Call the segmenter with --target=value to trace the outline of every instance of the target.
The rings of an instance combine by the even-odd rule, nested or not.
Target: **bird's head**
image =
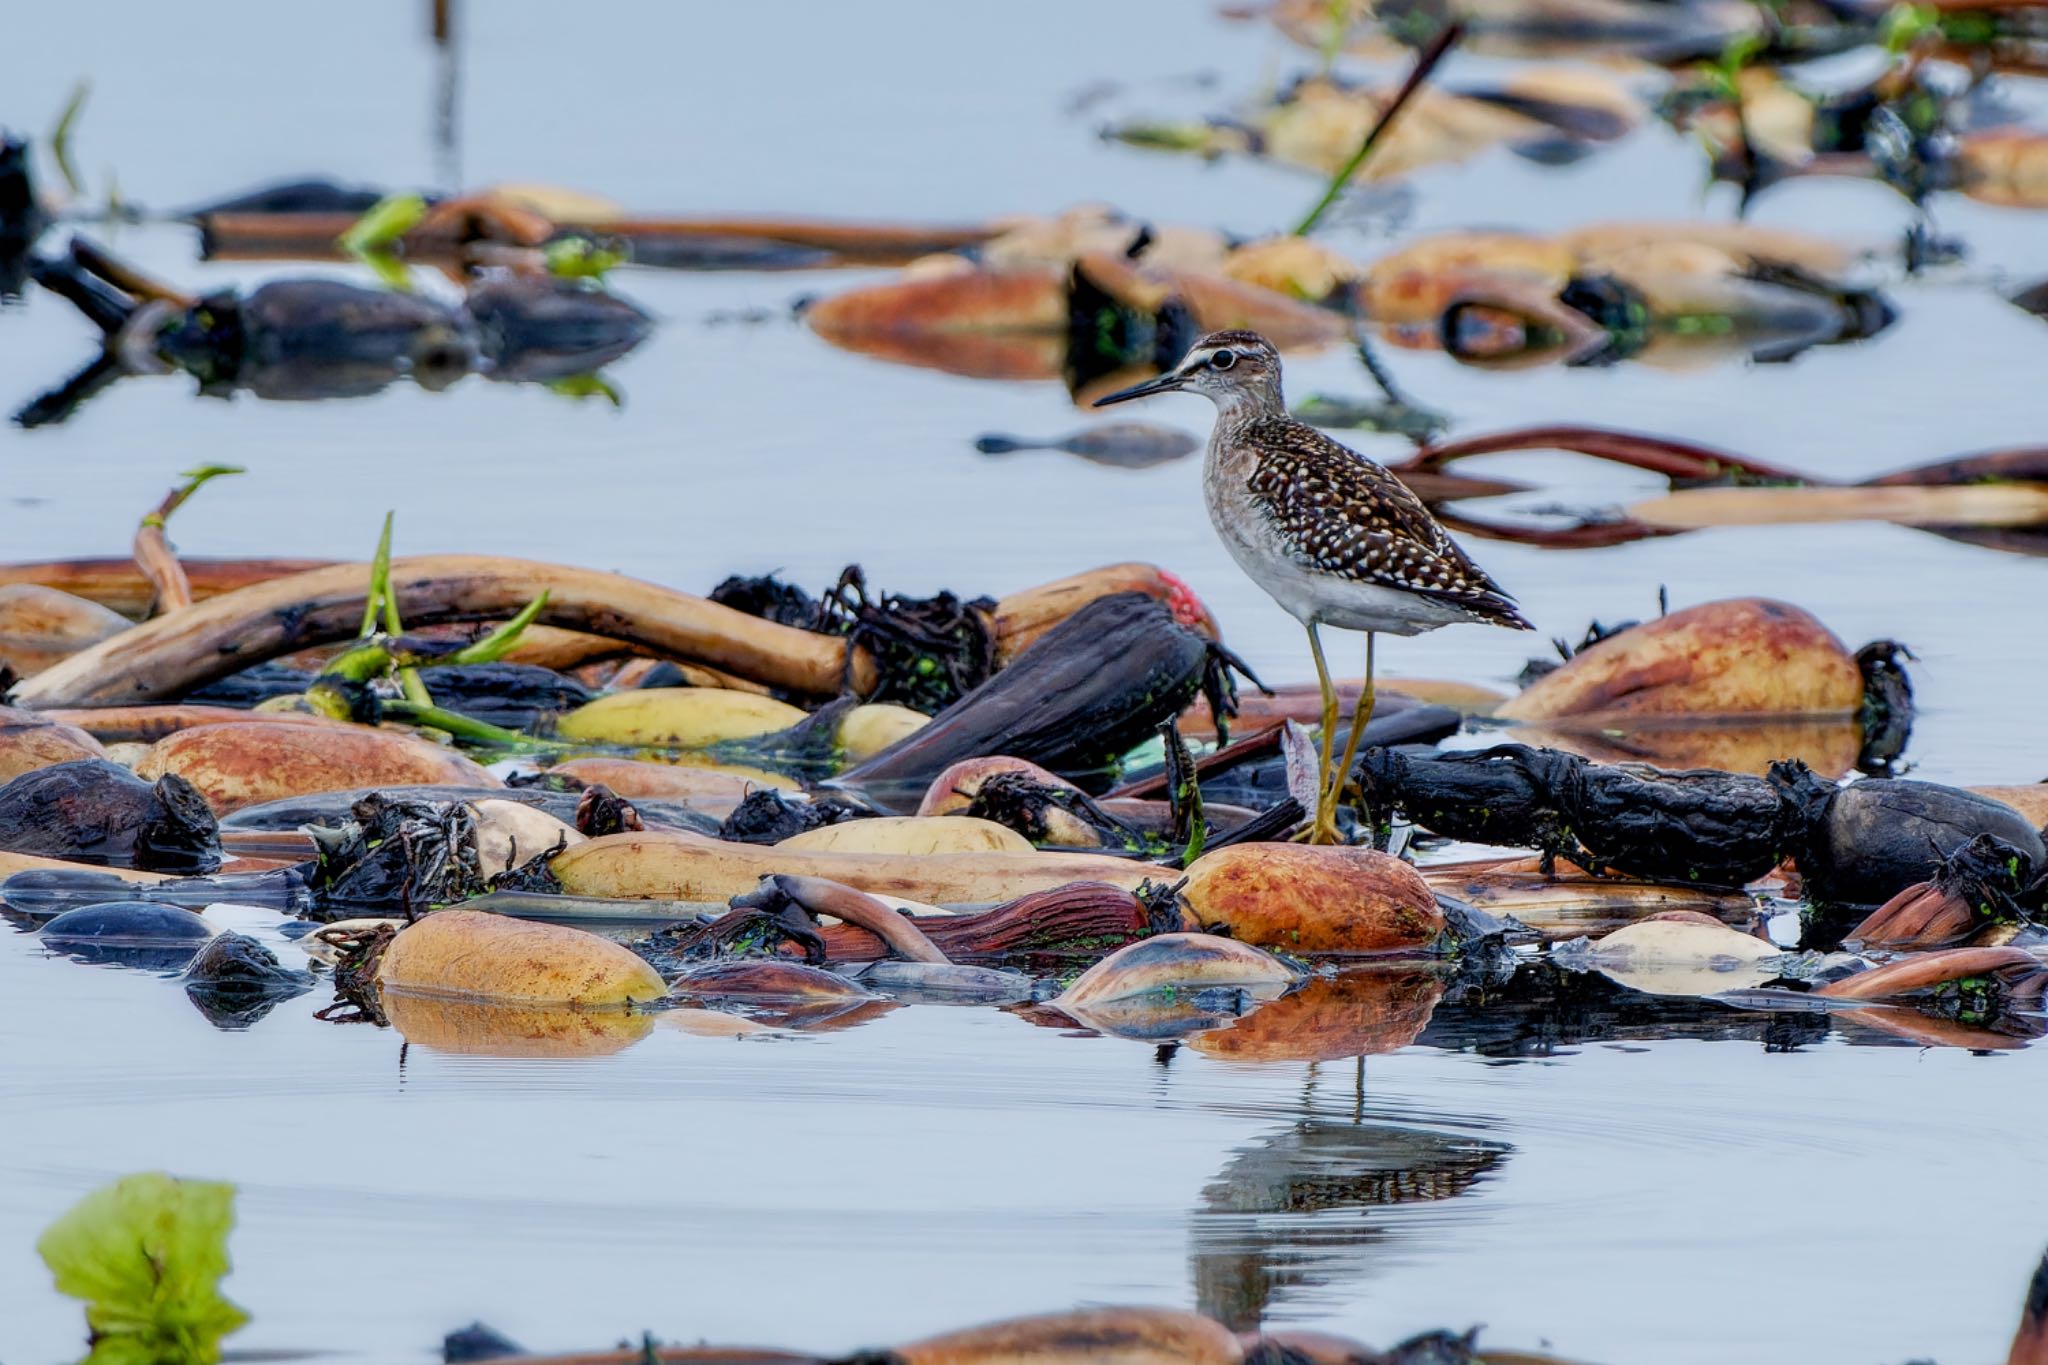
[[[1175,367],[1158,377],[1096,399],[1094,406],[1104,406],[1162,392],[1189,390],[1205,394],[1224,412],[1246,408],[1277,413],[1285,411],[1281,395],[1281,369],[1279,355],[1267,340],[1253,331],[1231,330],[1208,334],[1195,342]]]

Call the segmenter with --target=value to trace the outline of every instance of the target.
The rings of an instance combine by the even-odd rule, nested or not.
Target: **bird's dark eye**
[[[1220,371],[1232,368],[1238,359],[1237,355],[1232,349],[1222,348],[1213,352],[1209,362],[1212,368]]]

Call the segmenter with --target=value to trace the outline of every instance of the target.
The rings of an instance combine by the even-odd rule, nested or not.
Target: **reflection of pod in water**
[[[573,1058],[611,1055],[637,1042],[651,1032],[659,1015],[641,1012],[599,1011],[556,1005],[437,998],[393,990],[381,993],[378,1005],[384,1017],[408,1042],[443,1053],[512,1058]]]
[[[185,970],[185,990],[196,1007],[217,1027],[230,1030],[246,1028],[263,1018],[276,1004],[312,989],[313,979],[309,973],[284,967],[270,949],[248,936],[230,931],[215,935],[192,960]]]
[[[772,1026],[811,1031],[834,1031],[858,1026],[894,1009],[895,1004],[836,973],[793,962],[758,959],[725,959],[689,966],[672,982],[671,995],[695,1005],[744,1010],[744,1017]]]
[[[699,1001],[840,1004],[876,999],[872,992],[836,973],[799,963],[766,959],[724,959],[687,968],[671,982],[671,994],[679,998]]]
[[[1029,1000],[1033,993],[1033,978],[1021,972],[955,963],[910,962],[887,960],[863,964],[847,971],[863,985],[896,997],[924,1003],[1008,1004]]]
[[[1506,732],[1517,741],[1534,747],[1562,749],[1601,763],[1646,763],[1668,770],[1708,769],[1761,776],[1778,760],[1795,759],[1827,777],[1842,777],[1856,768],[1864,749],[1864,729],[1853,716],[1792,719],[1716,720],[1700,723],[1670,720],[1602,724],[1599,728],[1522,726]]]
[[[1277,999],[1300,979],[1300,972],[1265,952],[1212,934],[1170,933],[1127,945],[1087,970],[1050,1007],[1083,1025],[1121,1036],[1150,1039],[1174,1037],[1227,1022],[1257,1001]]]
[[[1812,1010],[1777,1012],[1736,1008],[1703,998],[1643,995],[1596,973],[1573,972],[1547,961],[1520,964],[1507,979],[1452,986],[1418,1041],[1426,1045],[1496,1057],[1548,1056],[1562,1049],[1589,1043],[1679,1038],[1761,1040],[1774,1048],[1787,1049],[1820,1041],[1829,1033],[1829,1013]],[[1792,1004],[1803,998],[1773,991]]]
[[[1443,989],[1443,973],[1426,968],[1402,967],[1353,969],[1331,977],[1314,977],[1286,996],[1263,1004],[1220,1028],[1196,1034],[1186,1040],[1190,1048],[1221,1059],[1240,1061],[1321,1061],[1388,1052],[1411,1044],[1424,1028]]]
[[[547,381],[596,371],[634,349],[650,332],[653,320],[633,303],[604,291],[561,280],[510,276],[483,281],[469,291],[464,307],[476,325],[481,352],[488,363],[487,377],[500,381]]]
[[[207,296],[172,319],[152,337],[157,353],[200,379],[202,393],[246,389],[264,398],[294,400],[365,396],[407,376],[428,387],[440,388],[469,372],[477,359],[472,325],[458,312],[419,295],[362,287],[331,279],[274,280],[241,297],[226,291]]]
[[[58,914],[44,925],[40,937],[45,946],[84,962],[105,963],[157,970],[183,968],[216,932],[213,927],[193,911],[161,902],[122,900],[87,905]]]

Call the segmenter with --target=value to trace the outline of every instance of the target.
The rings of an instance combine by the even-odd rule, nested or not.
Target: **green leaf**
[[[545,387],[549,392],[576,400],[603,398],[615,408],[623,407],[623,395],[615,385],[600,373],[593,372],[546,381]]]
[[[603,246],[586,237],[572,236],[558,239],[548,244],[543,253],[546,268],[554,276],[565,279],[602,279],[608,271],[626,262],[625,252]]]
[[[1891,6],[1880,19],[1879,35],[1882,46],[1889,55],[1899,56],[1913,46],[1923,35],[1940,31],[1941,16],[1935,8],[1908,3],[1898,3]]]
[[[356,258],[372,270],[384,286],[398,292],[412,292],[412,281],[409,269],[400,257],[388,250],[374,249],[358,253]]]
[[[61,176],[73,195],[83,195],[84,188],[72,156],[72,137],[78,117],[83,108],[90,90],[90,82],[80,81],[73,88],[61,112],[50,136],[51,151]]]
[[[351,254],[360,255],[394,243],[426,216],[428,206],[421,195],[410,193],[387,196],[367,210],[338,240],[341,247]]]
[[[218,1292],[218,1282],[230,1267],[226,1243],[234,1221],[232,1184],[179,1180],[159,1172],[127,1176],[85,1197],[46,1230],[36,1245],[60,1292],[84,1301],[93,1347],[91,1365],[209,1365],[220,1360],[220,1340],[246,1323],[249,1315]]]

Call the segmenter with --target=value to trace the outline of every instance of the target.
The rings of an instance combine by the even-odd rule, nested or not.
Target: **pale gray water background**
[[[246,1033],[218,1033],[162,981],[50,959],[0,938],[0,1361],[37,1364],[77,1354],[80,1313],[49,1290],[31,1242],[72,1199],[117,1174],[150,1167],[242,1183],[232,1294],[256,1315],[237,1346],[333,1348],[375,1360],[428,1360],[441,1332],[480,1316],[536,1349],[601,1345],[636,1332],[836,1350],[1088,1300],[1192,1304],[1195,1252],[1312,1259],[1311,1282],[1280,1293],[1272,1316],[1386,1342],[1421,1328],[1488,1323],[1487,1339],[1610,1361],[1998,1359],[2048,1231],[2042,1051],[1996,1056],[1828,1044],[1785,1055],[1753,1043],[1662,1041],[1507,1065],[1420,1047],[1368,1062],[1360,1113],[1350,1065],[1226,1065],[1185,1053],[1162,1071],[1144,1044],[1068,1038],[986,1010],[903,1009],[849,1033],[760,1045],[655,1033],[615,1058],[553,1063],[407,1054],[394,1033],[316,1024],[303,997]],[[140,511],[193,462],[247,463],[179,514],[175,539],[192,554],[366,555],[383,509],[397,507],[399,550],[487,550],[598,565],[701,590],[728,573],[776,569],[816,586],[856,559],[887,589],[1002,592],[1093,564],[1145,557],[1185,575],[1269,678],[1306,676],[1297,628],[1234,572],[1202,518],[1192,462],[1132,473],[1042,454],[987,461],[969,446],[982,430],[1054,435],[1083,423],[1059,386],[987,384],[841,354],[783,318],[792,298],[852,286],[861,273],[706,276],[625,272],[617,286],[663,318],[661,331],[613,370],[624,412],[482,381],[319,405],[196,401],[185,378],[126,381],[59,430],[0,432],[0,552],[9,558],[122,552]],[[1318,192],[1312,180],[1243,161],[1208,165],[1098,143],[1104,117],[1208,110],[1303,61],[1279,40],[1187,5],[548,6],[497,2],[466,16],[462,157],[466,179],[570,183],[647,211],[957,219],[1107,200],[1136,215],[1260,232],[1294,220]],[[432,56],[415,6],[139,5],[48,5],[12,14],[2,119],[40,133],[78,75],[95,83],[78,135],[81,170],[162,208],[301,173],[404,186],[432,180]],[[2048,330],[1992,290],[2048,274],[2043,218],[1945,199],[1939,226],[1971,244],[1966,264],[1891,291],[1902,321],[1871,344],[1814,351],[1790,366],[1476,373],[1435,355],[1385,354],[1401,383],[1468,433],[1566,419],[1680,434],[1825,475],[1856,476],[2042,436]],[[1660,582],[1679,605],[1729,594],[1774,593],[1811,608],[1851,644],[1889,635],[1913,644],[1923,711],[1908,756],[1933,778],[2018,782],[2048,775],[2038,704],[2047,565],[1884,526],[1710,532],[1596,553],[1474,546],[1548,636],[1651,611]],[[1303,1216],[1236,1243],[1196,1208],[1221,1171],[1295,1128],[1358,1119],[1498,1142],[1510,1149],[1468,1193],[1436,1203]],[[1403,231],[1730,213],[1685,141],[1655,126],[1572,169],[1542,169],[1501,154],[1419,176]],[[90,357],[93,333],[69,305],[42,294],[0,315],[0,387],[10,408]],[[1759,219],[1876,240],[1904,228],[1904,205],[1876,186],[1824,183],[1766,197]],[[1533,651],[1531,639],[1464,627],[1382,650],[1384,669],[1501,682]],[[198,264],[191,233],[155,226],[111,233],[113,247],[188,288],[254,282],[306,268]],[[1291,391],[1370,394],[1354,360],[1335,352],[1290,366]],[[1651,482],[1575,472],[1559,492],[1621,503],[1656,491]],[[1209,412],[1191,397],[1130,414],[1200,432]],[[1078,89],[1107,77],[1132,88],[1083,116],[1061,112]],[[706,326],[706,316],[755,308],[778,321]],[[1388,243],[1340,231],[1331,240],[1367,256]],[[1461,55],[1447,78],[1497,69]]]

